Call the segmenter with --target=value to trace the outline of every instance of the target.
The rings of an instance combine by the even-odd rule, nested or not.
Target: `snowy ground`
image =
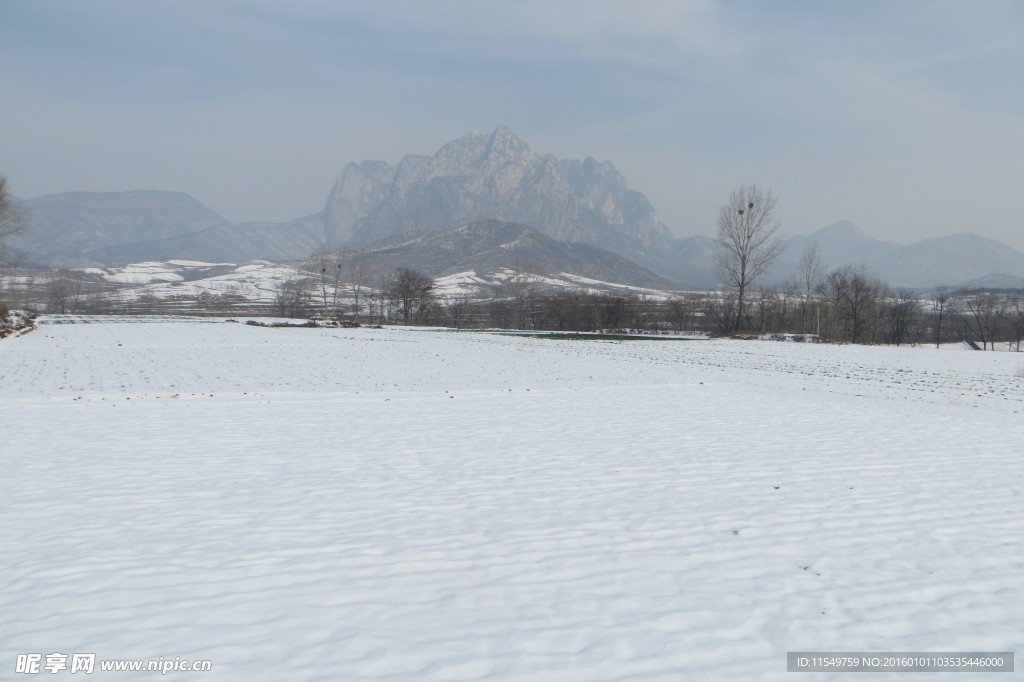
[[[663,300],[671,296],[671,292],[603,281],[562,272],[542,275],[528,274],[530,284],[543,290],[581,292],[594,294],[609,293],[626,296],[633,295],[644,296],[652,300]],[[443,297],[478,296],[486,296],[500,290],[517,276],[517,272],[509,267],[498,271],[481,273],[472,270],[438,277],[435,280],[435,293]]]
[[[786,651],[1024,651],[1024,357],[1013,354],[732,341],[559,341],[489,334],[397,329],[278,329],[196,320],[143,323],[45,324],[29,335],[0,342],[3,475],[0,487],[0,678],[13,678],[17,653],[94,652],[98,659],[211,659],[213,672],[173,672],[163,679],[260,680],[850,680],[849,674],[786,673]],[[90,679],[153,679],[159,673],[97,672]],[[872,674],[871,680],[931,680],[936,674]]]
[[[205,262],[180,260],[143,262],[103,268],[83,268],[82,272],[98,276],[106,282],[122,285],[115,294],[122,299],[188,297],[194,298],[204,294],[241,296],[251,302],[272,303],[282,282],[299,279],[318,280],[318,271],[258,260],[242,264]],[[544,275],[530,275],[530,281],[535,286],[551,290],[645,296],[653,300],[662,300],[672,294],[664,291],[596,280],[566,273],[552,273]],[[434,292],[441,297],[489,296],[506,285],[518,273],[508,268],[496,271],[479,273],[473,270],[437,277]],[[9,278],[8,286],[25,286],[23,278]],[[374,290],[363,283],[363,296]],[[347,283],[344,299],[352,302]]]

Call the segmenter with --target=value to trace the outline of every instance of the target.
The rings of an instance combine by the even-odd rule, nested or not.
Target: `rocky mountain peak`
[[[489,134],[474,132],[447,143],[431,157],[409,157],[385,171],[341,174],[325,210],[325,222],[334,243],[361,246],[391,235],[414,231],[440,231],[477,220],[491,219],[526,224],[557,240],[588,243],[636,258],[651,247],[670,242],[671,236],[643,194],[630,190],[611,162],[583,161],[561,161],[550,155],[540,156],[508,127],[501,125]]]
[[[521,166],[533,164],[537,158],[527,143],[517,136],[508,127],[500,126],[491,133],[472,132],[445,145],[431,158],[431,177],[442,177],[450,175],[484,174],[494,172],[503,167],[511,165]]]
[[[497,127],[488,140],[487,149],[487,154],[494,158],[512,161],[529,160],[536,157],[526,142],[517,136],[507,127],[502,125]]]
[[[482,158],[486,152],[489,137],[474,132],[447,143],[436,152],[430,159],[430,164],[434,175],[442,176],[448,174],[460,173],[465,172]]]

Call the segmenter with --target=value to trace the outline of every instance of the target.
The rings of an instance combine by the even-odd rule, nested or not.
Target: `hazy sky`
[[[1024,249],[1024,6],[1019,0],[849,0],[845,1],[559,0],[0,0],[0,170],[20,198],[74,190],[166,189],[187,192],[232,221],[289,219],[320,211],[338,172],[347,162],[378,158],[395,164],[406,153],[428,154],[469,131],[507,125],[541,154],[612,161],[678,236],[713,233],[718,208],[737,184],[752,183],[773,189],[786,234],[805,234],[838,220],[851,220],[872,236],[902,243],[957,232],[976,232]]]

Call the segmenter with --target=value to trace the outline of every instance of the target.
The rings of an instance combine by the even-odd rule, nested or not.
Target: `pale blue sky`
[[[539,153],[612,161],[677,235],[712,234],[718,209],[735,185],[752,182],[774,190],[784,231],[800,235],[847,218],[875,237],[906,243],[955,232],[975,232],[1024,247],[1024,3],[1015,0],[735,2],[696,0],[441,0],[356,2],[320,0],[0,0],[0,167],[17,197],[76,190],[111,191],[146,188],[186,191],[233,221],[288,219],[320,211],[337,173],[347,162],[380,159],[394,163],[407,153],[431,154],[445,142],[473,130],[508,125]]]

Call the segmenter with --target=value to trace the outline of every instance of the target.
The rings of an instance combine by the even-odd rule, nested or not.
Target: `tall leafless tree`
[[[774,220],[775,199],[770,190],[762,191],[754,185],[740,187],[733,191],[727,204],[721,207],[718,224],[718,237],[717,271],[722,284],[737,292],[737,308],[733,330],[738,331],[742,323],[744,311],[744,296],[752,284],[763,275],[783,250],[783,244],[778,234],[780,224]]]
[[[385,272],[375,272],[373,280],[376,286],[367,288],[367,321],[371,324],[375,323],[383,324],[388,321],[388,291],[391,281],[391,276]]]
[[[23,212],[14,202],[9,193],[6,178],[0,173],[0,266],[10,265],[19,259],[20,254],[11,246],[11,241],[16,237],[22,234],[24,230]]]
[[[823,264],[819,244],[815,241],[809,243],[805,248],[797,264],[795,272],[796,280],[802,296],[801,331],[808,332],[808,317],[811,295],[821,281],[823,274]],[[820,333],[820,329],[816,329],[816,333]]]
[[[1024,338],[1024,299],[1018,296],[1008,303],[1008,311],[1010,319],[1010,324],[1012,332],[1015,338],[1015,348],[1016,352],[1021,352],[1021,343]]]
[[[340,318],[341,314],[339,308],[340,286],[343,274],[345,256],[344,252],[331,252],[321,248],[313,255],[313,264],[317,274],[320,296],[322,303],[322,314],[325,318],[330,317]]]
[[[371,274],[369,262],[364,251],[354,253],[351,259],[350,272],[352,308],[355,319],[359,320],[362,312],[363,300],[363,293]]]
[[[943,325],[949,314],[955,312],[955,299],[952,292],[948,286],[943,285],[934,288],[929,294],[933,316],[936,348],[939,348],[942,338]]]

